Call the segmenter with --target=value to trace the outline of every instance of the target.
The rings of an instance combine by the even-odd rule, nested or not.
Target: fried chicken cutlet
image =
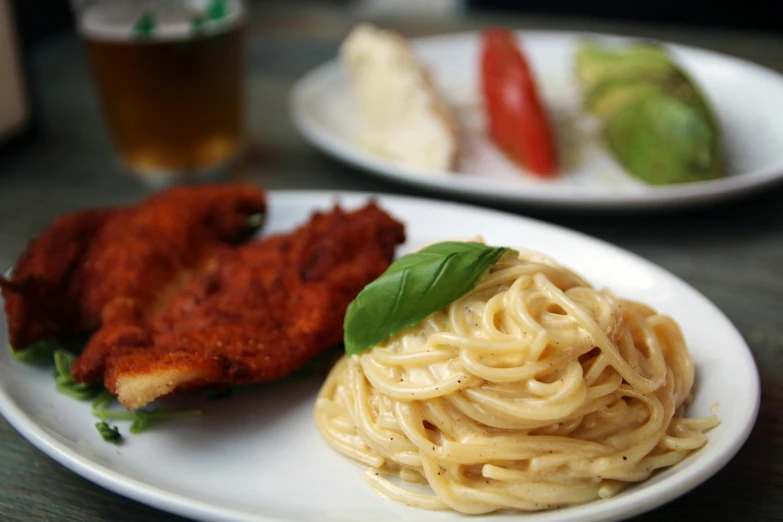
[[[105,321],[73,366],[74,379],[85,382],[102,379],[105,385],[127,409],[134,409],[177,390],[198,388],[208,384],[240,384],[271,381],[284,377],[342,339],[343,317],[349,304],[364,287],[387,269],[392,260],[396,246],[404,240],[404,226],[372,203],[349,213],[338,207],[329,212],[315,214],[307,224],[292,232],[250,242],[232,250],[222,250],[210,263],[207,269],[168,301],[152,319],[126,314]]]
[[[23,252],[9,279],[0,278],[9,329],[9,340],[14,349],[22,349],[39,340],[56,340],[89,334],[97,330],[104,322],[128,315],[150,316],[209,259],[247,237],[249,218],[263,213],[266,208],[265,193],[257,187],[247,184],[171,188],[132,206],[74,212],[61,216]]]

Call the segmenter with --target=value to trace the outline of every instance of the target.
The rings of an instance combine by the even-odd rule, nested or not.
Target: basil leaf
[[[417,324],[434,312],[442,309],[472,290],[480,279],[509,249],[505,247],[493,247],[473,242],[441,242],[399,258],[377,279],[365,287],[348,307],[344,322],[344,341],[346,353],[350,355],[361,353],[407,327]]]

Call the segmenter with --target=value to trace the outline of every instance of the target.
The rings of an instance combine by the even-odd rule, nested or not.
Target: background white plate
[[[312,409],[319,383],[315,378],[248,388],[229,400],[202,403],[204,418],[163,425],[143,435],[129,435],[119,448],[101,441],[87,405],[55,392],[50,368],[37,368],[14,361],[6,349],[0,350],[0,411],[20,433],[48,455],[79,474],[118,493],[170,512],[206,521],[320,521],[447,522],[465,519],[457,514],[414,509],[380,498],[364,483],[362,469],[325,445],[312,422]],[[617,520],[650,509],[687,492],[721,468],[740,448],[755,421],[759,398],[758,374],[747,345],[725,316],[701,294],[669,273],[636,256],[592,238],[537,221],[473,207],[411,198],[380,196],[380,205],[406,223],[408,240],[401,252],[441,239],[482,234],[490,244],[521,245],[550,255],[584,275],[596,285],[612,287],[619,295],[642,300],[675,317],[682,326],[697,366],[698,390],[689,415],[707,415],[716,402],[722,424],[708,434],[708,445],[672,470],[667,470],[613,498],[578,507],[524,516],[525,522]],[[314,210],[329,208],[337,198],[349,208],[366,202],[370,195],[272,191],[269,196],[270,212],[265,234],[287,230],[305,221]],[[488,517],[470,517],[473,522],[507,520],[514,515],[496,515]],[[0,320],[0,346],[7,345],[6,324]],[[120,430],[127,435],[128,423],[120,423]]]
[[[556,179],[544,181],[524,173],[495,149],[484,136],[484,120],[478,83],[479,42],[476,33],[438,36],[413,41],[418,55],[431,70],[441,91],[458,111],[463,122],[465,152],[458,173],[422,171],[381,158],[355,145],[352,136],[355,116],[349,82],[341,67],[334,60],[316,68],[297,83],[290,98],[293,122],[306,139],[325,152],[375,175],[441,192],[489,201],[539,204],[548,206],[624,209],[647,207],[681,206],[727,198],[759,189],[783,178],[783,96],[783,76],[755,64],[717,53],[676,45],[668,45],[675,56],[701,87],[716,110],[721,125],[727,157],[727,177],[712,181],[652,188],[627,175],[601,144],[599,126],[581,108],[581,97],[574,78],[574,51],[581,38],[592,37],[623,43],[625,38],[591,34],[527,31],[518,33],[536,76],[540,90],[553,118],[563,156],[563,170]]]

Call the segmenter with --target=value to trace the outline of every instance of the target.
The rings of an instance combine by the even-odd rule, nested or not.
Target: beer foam
[[[242,4],[239,0],[226,0],[228,14],[219,20],[206,22],[196,34],[193,29],[193,19],[205,10],[208,2],[204,0],[181,0],[177,2],[142,2],[127,0],[98,2],[88,7],[81,13],[79,27],[81,34],[87,38],[105,40],[139,40],[134,33],[134,26],[145,12],[151,12],[155,16],[156,26],[147,39],[153,41],[180,40],[223,32],[232,28],[243,18],[244,12]]]

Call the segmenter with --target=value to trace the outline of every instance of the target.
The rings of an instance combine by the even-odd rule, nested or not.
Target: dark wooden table
[[[753,198],[709,208],[651,216],[563,214],[517,207],[505,209],[535,216],[591,234],[639,254],[682,277],[716,303],[737,326],[751,346],[761,373],[763,393],[760,415],[750,439],[735,459],[713,478],[681,499],[635,520],[643,521],[752,520],[783,520],[783,319],[783,189],[775,188]],[[43,134],[38,141],[11,157],[0,160],[0,266],[9,267],[30,237],[39,232],[57,214],[81,207],[133,201],[149,193],[149,189],[117,169],[101,121],[82,46],[75,35],[67,34],[44,43],[34,54],[35,80],[43,111]],[[337,45],[356,20],[332,4],[268,3],[252,13],[247,47],[249,103],[247,111],[252,147],[239,175],[249,177],[269,188],[316,188],[426,194],[365,176],[314,151],[297,136],[287,116],[287,94],[294,81],[311,67],[334,56]],[[0,521],[170,521],[183,520],[115,495],[75,475],[40,453],[0,418]],[[449,18],[389,19],[381,21],[412,36],[477,28],[486,23],[500,22],[522,28],[591,30],[645,36],[705,47],[743,57],[783,71],[783,37],[736,32],[637,26],[628,24],[522,17],[512,20]]]

